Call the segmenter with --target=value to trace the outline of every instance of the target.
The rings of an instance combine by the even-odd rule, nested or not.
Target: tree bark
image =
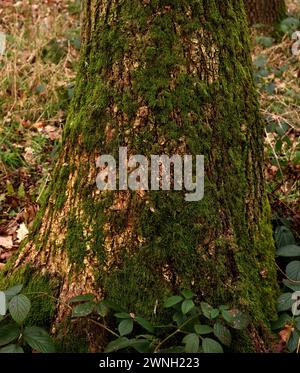
[[[250,24],[267,24],[272,25],[279,21],[283,18],[286,13],[286,9],[285,0],[244,0],[247,13]]]
[[[7,272],[16,282],[30,270],[29,283],[43,276],[49,280],[60,301],[56,304],[56,320],[61,321],[68,311],[62,304],[72,296],[91,292],[114,301],[130,311],[158,320],[161,316],[163,299],[181,288],[192,288],[199,298],[215,305],[228,303],[245,309],[250,313],[253,325],[266,327],[275,314],[276,275],[270,213],[264,186],[263,167],[263,128],[253,81],[246,20],[242,2],[237,0],[157,1],[138,0],[118,1],[89,0],[83,3],[82,54],[75,95],[64,131],[62,147],[52,179],[30,237],[15,263]],[[100,154],[113,154],[117,160],[119,146],[127,146],[130,154],[142,154],[148,157],[153,154],[205,154],[205,197],[200,202],[186,202],[182,191],[132,191],[100,192],[96,187],[97,170],[95,161]],[[157,307],[157,316],[152,312]]]

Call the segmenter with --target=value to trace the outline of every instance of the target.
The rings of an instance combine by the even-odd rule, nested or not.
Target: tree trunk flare
[[[248,15],[248,19],[251,25],[256,24],[265,24],[272,25],[279,21],[283,18],[286,13],[286,7],[285,0],[244,0],[245,5],[247,14]]]
[[[227,303],[248,310],[254,325],[268,326],[268,320],[274,317],[277,290],[273,242],[269,208],[264,187],[263,162],[263,142],[264,130],[253,80],[246,19],[242,0],[155,1],[141,0],[90,0],[83,2],[82,38],[83,42],[81,60],[74,98],[64,132],[62,148],[48,189],[43,198],[43,204],[28,241],[10,272],[16,278],[28,270],[35,280],[41,276],[55,281],[59,301],[56,310],[56,320],[61,321],[68,311],[62,304],[72,296],[92,292],[115,302],[132,312],[157,320],[164,317],[163,300],[181,288],[191,288],[200,299],[218,305]],[[141,154],[149,157],[156,154],[205,155],[205,197],[199,202],[186,202],[182,191],[131,191],[101,192],[96,187],[97,168],[95,161],[100,154],[111,154],[118,160],[119,146],[127,146],[129,154]]]

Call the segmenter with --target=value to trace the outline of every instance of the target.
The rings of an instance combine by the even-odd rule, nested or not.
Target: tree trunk
[[[250,24],[267,24],[271,25],[277,22],[282,19],[286,13],[286,9],[285,0],[244,0],[247,13]]]
[[[266,326],[275,313],[276,275],[270,213],[264,187],[263,166],[263,128],[253,81],[246,20],[242,2],[237,0],[157,1],[138,0],[112,1],[88,0],[83,5],[82,54],[75,95],[64,132],[62,148],[51,182],[31,235],[10,272],[15,281],[29,271],[34,282],[42,275],[50,279],[50,286],[54,285],[61,303],[75,295],[92,292],[120,304],[130,311],[152,318],[155,306],[159,316],[163,299],[181,288],[191,288],[200,299],[218,305],[227,303],[247,309],[255,326]],[[117,159],[120,146],[127,146],[129,154],[142,154],[148,157],[156,154],[205,155],[205,194],[202,201],[188,203],[181,191],[101,191],[96,188],[97,169],[95,161],[100,154],[111,154]],[[62,320],[68,310],[57,302],[56,320]]]

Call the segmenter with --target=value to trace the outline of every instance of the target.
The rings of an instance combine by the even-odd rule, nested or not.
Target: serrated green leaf
[[[300,281],[300,261],[293,261],[289,263],[286,268],[286,273],[289,279],[296,281]]]
[[[93,312],[95,308],[95,304],[93,302],[89,302],[87,303],[83,303],[78,305],[74,307],[72,313],[72,317],[85,317],[89,315]]]
[[[182,301],[183,299],[183,297],[179,296],[174,296],[167,298],[164,304],[164,308],[170,308],[176,305]]]
[[[214,319],[218,317],[220,313],[219,309],[212,309],[211,314],[211,319]]]
[[[294,245],[295,243],[295,239],[293,234],[290,229],[285,226],[280,226],[276,228],[275,233],[275,241],[278,249],[290,245]]]
[[[74,303],[83,302],[89,302],[93,301],[95,297],[94,294],[84,294],[82,295],[76,296],[70,299],[69,302],[70,304]]]
[[[18,325],[14,323],[10,323],[0,327],[0,346],[4,346],[5,345],[12,342],[18,338],[20,334],[20,329]]]
[[[20,324],[25,320],[29,313],[31,307],[31,303],[29,299],[25,295],[21,294],[18,294],[11,299],[8,305],[8,307],[10,314],[14,321],[15,321],[19,324]]]
[[[300,283],[298,284],[294,282],[292,282],[286,279],[284,279],[283,282],[284,285],[288,288],[296,292],[296,291],[300,291]]]
[[[289,314],[285,313],[284,313],[279,316],[279,317],[276,321],[272,322],[271,327],[272,325],[272,330],[281,330],[286,324],[291,322],[292,320],[291,316]]]
[[[290,353],[291,353],[295,352],[298,346],[299,342],[300,335],[298,331],[296,330],[294,330],[287,344],[287,347]]]
[[[6,315],[7,309],[7,300],[6,296],[4,292],[0,291],[0,318]],[[0,320],[1,322],[1,318]]]
[[[299,332],[300,332],[300,317],[296,317],[298,318],[295,318],[295,325]]]
[[[233,309],[228,312],[232,315],[233,319],[232,323],[231,321],[231,325],[234,329],[241,330],[246,329],[249,324],[249,318],[247,314],[237,309]]]
[[[179,327],[181,325],[186,321],[187,317],[180,312],[176,312],[173,316],[173,322],[174,320]]]
[[[109,311],[108,307],[102,302],[101,302],[97,304],[96,303],[95,309],[98,314],[103,317],[107,316]]]
[[[123,336],[130,334],[133,330],[133,320],[131,319],[125,319],[119,324],[118,328],[120,335]]]
[[[43,329],[35,326],[30,326],[32,327],[25,327],[23,335],[24,339],[32,349],[42,353],[53,353],[55,352],[55,348],[53,342],[47,332]]]
[[[201,303],[201,309],[203,313],[203,314],[206,318],[211,319],[211,312],[213,309],[208,303],[202,302]]]
[[[209,338],[205,338],[204,340],[203,338],[202,344],[203,352],[206,353],[222,353],[224,352],[222,346],[218,342],[214,340]]]
[[[192,310],[195,306],[194,302],[190,299],[185,300],[182,304],[181,309],[183,314],[185,315]]]
[[[197,334],[191,333],[193,334],[189,334],[184,337],[182,342],[185,344],[185,352],[188,353],[196,353],[198,352],[200,343],[199,338]]]
[[[231,323],[234,321],[234,317],[233,316],[230,312],[230,310],[222,310],[221,313],[223,318],[226,322]]]
[[[13,297],[16,295],[18,295],[21,291],[23,287],[23,285],[18,285],[14,286],[4,291],[4,292],[6,296],[8,301]]]
[[[222,343],[226,346],[230,346],[231,342],[231,334],[229,330],[229,329],[219,322],[216,322],[214,326],[214,334],[219,340]]]
[[[135,349],[138,353],[147,353],[151,352],[151,347],[150,349],[151,343],[149,340],[141,339],[133,339],[135,340],[131,340],[129,347],[131,347]]]
[[[13,344],[6,346],[0,349],[0,353],[24,353],[24,352],[23,348],[17,345]]]
[[[118,351],[128,347],[130,344],[130,342],[128,338],[124,337],[121,337],[109,343],[105,349],[104,353],[109,353]]]
[[[195,330],[197,334],[202,335],[211,334],[213,331],[212,327],[208,325],[203,325],[197,324],[195,325],[194,326],[194,330]]]
[[[278,312],[287,311],[287,310],[291,310],[293,303],[292,297],[292,293],[284,293],[279,296],[277,303],[277,308]]]
[[[294,245],[286,245],[288,246],[281,247],[277,250],[276,254],[277,256],[286,257],[300,257],[300,246]]]
[[[136,322],[140,325],[146,330],[150,333],[154,333],[154,329],[151,323],[147,320],[139,316],[136,316],[135,318]]]

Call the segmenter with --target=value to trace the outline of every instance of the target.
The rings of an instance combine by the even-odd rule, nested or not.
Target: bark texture
[[[217,305],[228,303],[247,309],[251,315],[253,324],[266,326],[275,313],[276,279],[270,212],[264,188],[263,165],[263,130],[253,79],[245,13],[242,1],[236,0],[169,0],[145,0],[111,1],[90,0],[83,3],[83,48],[75,95],[64,132],[62,148],[48,191],[44,194],[44,202],[27,243],[15,263],[6,272],[11,274],[10,282],[17,282],[26,276],[28,286],[48,280],[47,285],[62,302],[77,294],[92,292],[120,304],[130,311],[154,318],[165,317],[162,308],[163,299],[181,288],[192,288],[199,298]],[[95,161],[99,154],[111,154],[118,158],[119,146],[127,146],[130,154],[204,154],[206,163],[205,198],[198,202],[185,202],[184,192],[99,192],[95,183],[97,172]],[[54,306],[56,321],[64,317],[67,309],[57,302]],[[39,305],[39,315],[53,315],[53,304]],[[250,344],[239,348],[251,349]]]
[[[277,22],[283,18],[286,13],[286,9],[285,0],[244,0],[245,5],[248,17],[250,24],[266,24],[271,25]]]

